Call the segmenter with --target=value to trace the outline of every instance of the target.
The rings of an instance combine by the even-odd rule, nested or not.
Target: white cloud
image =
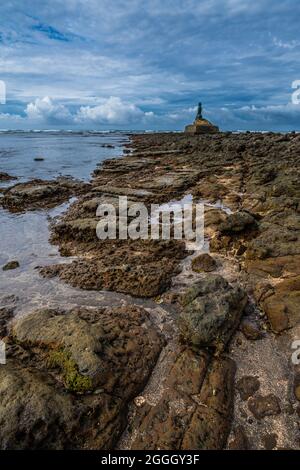
[[[147,118],[154,116],[152,112],[145,113],[138,107],[135,104],[123,102],[119,97],[112,96],[101,104],[93,107],[89,106],[81,106],[74,119],[78,123],[94,123],[117,124],[121,124],[134,123]]]
[[[43,2],[32,0],[21,8],[19,0],[1,2],[0,78],[7,83],[9,105],[2,111],[23,114],[26,107],[25,121],[36,127],[65,124],[69,127],[121,127],[121,123],[136,129],[136,122],[142,127],[180,128],[194,117],[195,110],[185,111],[201,98],[206,108],[215,108],[221,114],[220,107],[230,107],[230,116],[238,116],[232,127],[239,125],[241,114],[254,116],[254,112],[240,111],[233,112],[231,106],[238,107],[246,103],[264,104],[281,103],[288,99],[288,88],[300,63],[298,49],[298,22],[300,4],[292,0],[273,1],[269,0],[174,0],[114,0],[55,0]],[[267,13],[268,19],[268,35],[262,24]],[[59,40],[60,36],[69,40]]]
[[[208,117],[219,125],[222,129],[263,130],[290,130],[292,129],[299,130],[300,114],[300,105],[296,105],[291,103],[279,105],[256,106],[254,105],[235,108],[224,107],[207,112]]]
[[[247,113],[250,115],[274,115],[279,116],[277,115],[288,116],[300,116],[300,106],[292,103],[286,103],[288,104],[276,105],[261,106],[259,107],[254,105],[250,106],[245,106],[237,109],[243,112]]]
[[[76,126],[92,126],[96,127],[102,125],[118,126],[119,125],[126,126],[152,122],[156,121],[157,117],[152,111],[145,112],[132,102],[123,101],[120,97],[112,96],[95,106],[82,106],[78,109],[72,112],[66,105],[57,103],[50,97],[46,96],[45,97],[36,99],[27,105],[25,111],[27,122],[34,124],[73,124]]]
[[[182,108],[178,110],[175,112],[169,112],[165,115],[166,119],[168,119],[172,121],[177,121],[179,122],[184,120],[188,123],[192,120],[193,120],[196,114],[198,106],[193,106],[195,107]]]
[[[18,114],[0,113],[1,128],[7,127],[22,128],[49,128],[49,124],[63,126],[67,124],[75,128],[99,129],[103,128],[144,129],[183,129],[184,125],[191,122],[195,116],[196,108],[192,107],[186,107],[178,108],[172,112],[156,114],[152,111],[145,112],[135,104],[124,101],[119,97],[111,97],[105,100],[101,104],[94,106],[84,106],[72,112],[66,105],[57,104],[51,97],[44,97],[28,104],[25,111],[25,118]],[[239,129],[248,130],[299,130],[300,114],[300,106],[292,103],[279,105],[231,107],[205,108],[205,117],[218,125],[224,130],[234,130]]]
[[[0,113],[0,121],[7,123],[19,123],[24,121],[24,119],[22,116],[14,114],[4,113]]]
[[[71,114],[65,106],[61,104],[54,104],[50,97],[45,97],[41,99],[37,98],[33,103],[29,103],[26,108],[25,112],[29,119],[34,121],[38,121],[40,120],[48,122],[57,122],[66,123],[72,120]]]
[[[278,47],[285,49],[293,49],[300,46],[300,41],[296,40],[288,41],[283,41],[280,39],[276,37],[273,37],[273,44]]]

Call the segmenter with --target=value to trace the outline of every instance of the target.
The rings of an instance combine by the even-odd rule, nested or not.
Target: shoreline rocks
[[[39,310],[15,321],[7,341],[7,365],[0,367],[0,441],[2,449],[58,449],[77,448],[102,449],[112,448],[125,425],[128,401],[140,392],[155,364],[164,342],[163,338],[151,322],[148,313],[141,308],[128,306],[123,308],[90,309],[78,308],[65,312],[60,312],[53,310]]]
[[[281,413],[281,409],[279,401],[277,397],[272,394],[268,394],[270,395],[264,396],[260,395],[255,398],[249,398],[248,405],[249,409],[255,417],[255,418],[259,420],[267,416],[277,415]]]
[[[4,182],[13,180],[17,179],[17,177],[9,175],[8,173],[4,172],[0,172],[0,182]]]
[[[209,356],[202,352],[197,353],[185,348],[177,357],[174,364],[170,369],[166,377],[164,391],[159,401],[155,404],[145,402],[139,409],[131,425],[136,429],[134,438],[130,444],[130,449],[139,450],[161,449],[166,450],[172,450],[203,449],[210,450],[223,448],[226,442],[232,417],[233,395],[233,385],[235,369],[235,364],[227,358],[210,360]]]
[[[215,270],[217,266],[215,259],[208,254],[204,253],[199,255],[195,258],[192,261],[192,267],[193,271],[198,272],[210,272]]]
[[[77,181],[71,178],[62,177],[52,181],[38,180],[38,179],[23,183],[19,183],[4,190],[3,195],[0,200],[0,205],[4,208],[12,212],[18,212],[26,210],[30,210],[50,208],[70,199],[70,197],[86,191],[89,186],[88,184]]]
[[[178,323],[180,334],[184,342],[190,344],[194,347],[204,347],[215,348],[218,353],[224,350],[230,338],[238,326],[242,314],[247,302],[247,295],[238,287],[231,287],[227,281],[220,276],[210,274],[190,287],[185,293],[181,299],[182,309],[178,319]]]
[[[228,448],[270,448],[296,445],[293,425],[299,385],[290,362],[290,334],[299,325],[300,186],[300,135],[219,133],[197,135],[172,133],[135,135],[124,158],[107,160],[96,170],[90,183],[76,186],[55,182],[32,182],[5,190],[3,199],[12,211],[47,207],[75,194],[78,198],[56,224],[51,226],[51,242],[57,245],[62,255],[78,257],[75,261],[40,268],[41,274],[46,277],[58,276],[61,280],[79,288],[122,292],[142,298],[152,298],[152,307],[145,309],[125,305],[120,309],[37,310],[8,327],[10,313],[3,310],[3,328],[8,354],[7,368],[1,368],[0,448],[116,448],[125,429],[129,436],[128,447],[135,449],[224,449],[232,427]],[[136,202],[144,202],[146,206],[182,200],[184,196],[193,196],[194,202],[205,202],[205,233],[216,258],[199,254],[192,266],[183,240],[99,240],[96,235],[98,204],[107,202],[116,207],[119,195],[128,196],[130,206]],[[149,398],[145,389],[151,379],[157,393]],[[177,275],[182,268],[186,278],[181,277]],[[218,275],[210,274],[216,268]],[[238,380],[234,381],[236,367]]]
[[[17,260],[14,260],[10,261],[3,266],[2,269],[4,271],[12,270],[18,268],[20,265],[18,261]]]

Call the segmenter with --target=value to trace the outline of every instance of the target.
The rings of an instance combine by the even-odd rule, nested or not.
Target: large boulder
[[[1,199],[1,205],[5,208],[11,211],[16,212],[28,209],[30,210],[35,209],[52,207],[69,199],[72,195],[79,194],[87,190],[89,184],[66,177],[61,177],[56,180],[48,181],[38,179],[22,183],[18,183],[4,191],[4,195]]]
[[[88,448],[107,449],[112,448],[126,424],[127,403],[142,390],[155,364],[164,342],[160,334],[153,325],[147,312],[141,308],[128,306],[119,308],[76,308],[67,312],[51,310],[39,310],[17,320],[12,328],[11,334],[7,339],[7,364],[0,367],[0,449],[47,449]]]
[[[198,281],[186,291],[182,298],[182,310],[179,316],[178,321],[179,328],[182,339],[187,343],[197,347],[212,347],[221,352],[225,347],[239,323],[242,313],[247,302],[247,296],[243,290],[237,286],[232,287],[224,278],[218,275],[210,275]]]
[[[249,213],[244,211],[240,211],[232,214],[229,214],[224,221],[220,224],[219,229],[220,232],[224,232],[235,233],[241,232],[248,228],[256,225],[254,217]]]
[[[90,390],[100,385],[108,391],[118,394],[117,390],[121,391],[124,385],[129,396],[136,381],[143,381],[160,350],[162,340],[149,320],[147,313],[143,309],[131,307],[125,308],[96,310],[74,309],[67,313],[60,313],[54,310],[38,310],[18,320],[12,329],[12,334],[15,340],[21,345],[41,348],[49,353],[49,364],[60,368],[66,385],[76,392],[76,384],[69,383],[68,370],[71,362],[78,372],[78,381],[85,378]]]
[[[1,183],[3,181],[8,181],[12,180],[17,179],[16,177],[12,176],[5,172],[0,172],[0,179]]]
[[[268,318],[271,327],[274,332],[279,333],[288,328],[299,324],[300,320],[300,276],[296,276],[289,279],[286,279],[281,282],[276,284],[271,295],[266,296],[266,298],[262,299],[260,303]]]
[[[15,361],[10,361],[4,366],[0,366],[0,446],[1,450],[12,449],[21,449],[52,448],[59,449],[63,448],[67,435],[75,424],[74,415],[71,396],[54,391],[50,384],[43,380],[42,374],[20,367]]]
[[[217,266],[217,264],[214,258],[207,253],[204,253],[199,255],[192,260],[192,270],[196,272],[210,272],[215,270]]]

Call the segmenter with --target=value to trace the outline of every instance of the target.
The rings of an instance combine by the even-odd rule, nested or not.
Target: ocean
[[[69,261],[73,259],[61,257],[56,246],[49,244],[49,222],[67,209],[69,202],[48,210],[28,211],[16,214],[0,208],[0,299],[1,305],[17,305],[17,314],[29,311],[33,308],[66,305],[100,305],[109,298],[110,303],[118,304],[125,296],[109,293],[81,291],[66,285],[56,279],[43,279],[36,268],[43,265]],[[18,180],[0,183],[0,187],[10,186],[16,183],[38,178],[45,180],[53,179],[60,175],[69,176],[83,180],[88,180],[92,172],[98,164],[109,158],[117,158],[123,155],[122,145],[128,141],[128,137],[122,133],[53,132],[0,132],[0,171],[18,177]],[[10,260],[16,260],[21,264],[19,268],[9,271],[3,271],[2,267]],[[41,161],[34,161],[36,157],[45,159]]]
[[[85,180],[89,179],[90,174],[97,164],[108,158],[119,156],[122,143],[126,142],[128,139],[125,135],[116,133],[82,132],[63,131],[59,132],[51,131],[30,131],[26,132],[18,131],[16,132],[0,132],[0,171],[19,178],[18,182],[25,181],[36,178],[40,178],[44,180],[56,178],[58,176],[69,176]],[[34,158],[42,158],[45,160],[35,162]],[[103,147],[103,145],[111,145],[115,148],[107,147]],[[0,187],[8,184],[0,184]]]

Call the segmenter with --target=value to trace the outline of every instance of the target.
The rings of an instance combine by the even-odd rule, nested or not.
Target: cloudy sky
[[[180,129],[194,118],[195,106],[199,100],[203,102],[205,116],[220,125],[221,129],[282,130],[300,129],[300,104],[292,104],[292,83],[300,78],[300,0],[127,0],[6,0],[0,4],[0,79],[6,83],[7,97],[6,104],[0,104],[0,128],[132,129]]]

